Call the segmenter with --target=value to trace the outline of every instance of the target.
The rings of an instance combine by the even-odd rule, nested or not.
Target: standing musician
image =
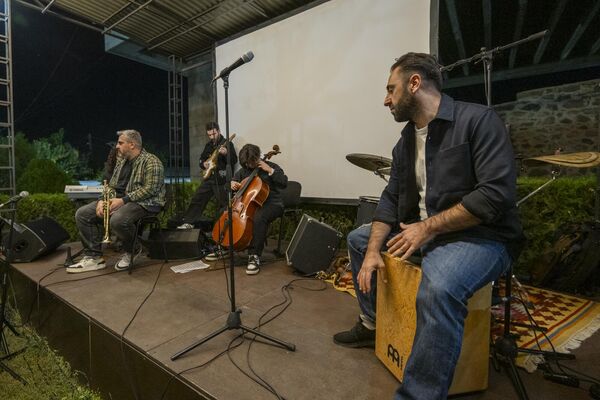
[[[118,153],[117,161],[110,179],[109,186],[115,190],[115,198],[111,199],[109,207],[110,219],[110,229],[122,242],[125,252],[115,266],[115,270],[123,270],[128,268],[133,260],[141,251],[141,246],[133,250],[133,240],[136,233],[136,224],[139,219],[147,215],[160,212],[165,203],[164,167],[161,161],[154,155],[143,149],[141,134],[135,130],[125,130],[117,132],[119,136],[116,146]],[[75,218],[84,249],[84,255],[80,262],[67,267],[67,272],[72,273],[86,272],[105,268],[106,264],[102,254],[101,242],[102,238],[101,234],[104,214],[104,200],[98,200],[81,207],[76,211]]]
[[[217,164],[210,176],[205,179],[195,192],[179,226],[178,229],[190,229],[194,228],[194,224],[198,223],[207,204],[214,196],[217,202],[217,210],[220,210],[226,203],[226,182],[225,171],[227,163],[227,156],[228,150],[231,154],[231,162],[233,167],[237,161],[237,157],[233,143],[229,142],[227,146],[223,146],[226,140],[220,133],[219,125],[215,122],[210,122],[206,124],[206,132],[209,139],[204,148],[201,154],[199,163],[202,171],[205,171],[211,167],[210,162],[211,155],[216,151],[218,152],[217,160]]]
[[[393,160],[389,182],[383,192],[372,223],[359,227],[347,236],[354,283],[361,312],[357,323],[351,330],[334,334],[334,343],[349,347],[373,347],[375,338],[376,306],[376,273],[386,273],[380,250],[384,249],[405,260],[420,250],[422,257],[422,279],[416,298],[417,324],[412,352],[406,363],[403,382],[395,392],[395,399],[446,399],[461,348],[467,300],[479,289],[502,274],[519,253],[522,231],[516,208],[516,175],[512,148],[504,124],[494,110],[486,106],[456,101],[441,93],[442,79],[438,63],[432,55],[418,53],[406,53],[391,66],[384,103],[398,123],[408,121],[393,151]]]
[[[245,178],[251,175],[254,169],[258,168],[258,177],[269,186],[269,194],[262,207],[258,209],[254,215],[253,222],[253,233],[251,241],[248,247],[248,264],[245,272],[250,275],[257,275],[260,271],[260,260],[266,239],[269,225],[272,221],[283,215],[283,202],[281,190],[286,188],[288,179],[281,167],[275,163],[261,160],[261,151],[259,147],[253,144],[246,144],[241,149],[239,155],[240,163],[242,168],[235,173],[231,183],[231,190],[236,191],[242,186],[241,181]]]

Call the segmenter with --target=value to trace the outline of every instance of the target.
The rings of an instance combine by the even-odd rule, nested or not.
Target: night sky
[[[61,128],[65,128],[65,140],[82,151],[89,151],[88,134],[92,136],[91,147],[95,154],[96,163],[103,161],[109,149],[104,143],[116,140],[116,130],[131,128],[139,130],[149,148],[158,149],[168,156],[168,74],[164,71],[104,52],[103,36],[99,33],[25,7],[13,1],[13,19],[12,23],[15,132],[23,132],[30,140],[47,136]]]

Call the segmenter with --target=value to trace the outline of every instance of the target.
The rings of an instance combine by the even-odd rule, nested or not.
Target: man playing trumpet
[[[144,216],[158,213],[165,203],[164,168],[161,161],[154,155],[143,149],[141,134],[135,130],[124,130],[118,132],[118,141],[116,146],[118,151],[118,159],[108,185],[115,191],[115,196],[109,200],[110,204],[105,208],[104,200],[98,200],[79,208],[76,213],[75,218],[84,249],[84,255],[80,262],[67,267],[67,272],[72,273],[86,272],[105,268],[106,264],[102,254],[101,242],[104,234],[104,215],[106,210],[110,214],[108,219],[111,233],[117,236],[122,242],[125,252],[115,266],[115,270],[124,270],[128,268],[133,260],[141,251],[141,246],[133,250],[133,244],[137,221]]]

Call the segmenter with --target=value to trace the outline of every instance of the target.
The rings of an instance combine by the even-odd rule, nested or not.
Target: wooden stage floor
[[[107,269],[83,274],[68,274],[59,265],[65,261],[67,247],[78,250],[79,244],[62,245],[56,252],[30,263],[14,264],[11,276],[21,314],[77,369],[83,372],[93,387],[99,389],[106,399],[160,399],[163,393],[165,399],[229,399],[244,400],[278,398],[241,373],[234,363],[251,375],[248,364],[285,399],[391,399],[398,383],[369,349],[348,349],[333,344],[332,335],[353,325],[357,318],[357,300],[315,279],[295,281],[290,291],[293,302],[280,316],[261,328],[262,332],[297,346],[294,352],[257,341],[246,340],[238,347],[223,355],[209,362],[212,358],[225,351],[239,331],[231,330],[216,337],[173,362],[169,356],[224,326],[230,307],[222,261],[212,263],[213,268],[181,274],[174,273],[169,267],[187,262],[183,259],[167,263],[142,257],[133,273],[117,272],[112,268],[117,259],[117,253],[107,253]],[[236,302],[242,313],[244,325],[255,328],[261,315],[283,301],[282,287],[299,278],[283,260],[275,260],[263,266],[257,276],[246,276],[243,265],[235,268]],[[532,374],[520,372],[531,399],[589,399],[588,391],[563,386],[544,380],[540,370]],[[577,360],[565,362],[570,366],[600,378],[600,335],[596,334],[575,351]],[[459,399],[518,399],[506,372],[496,372],[490,365],[489,388],[483,392],[453,397]],[[151,291],[156,281],[156,288],[134,318],[137,309]],[[120,336],[131,321],[121,343]]]

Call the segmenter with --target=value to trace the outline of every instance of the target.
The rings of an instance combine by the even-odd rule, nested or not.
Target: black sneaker
[[[375,330],[371,330],[364,326],[360,319],[351,330],[337,333],[333,337],[334,343],[347,347],[356,348],[366,347],[375,348]]]

